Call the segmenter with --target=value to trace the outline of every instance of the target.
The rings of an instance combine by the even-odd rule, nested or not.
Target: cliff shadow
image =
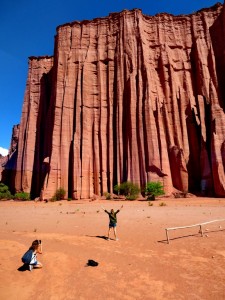
[[[2,172],[2,180],[1,180],[4,184],[8,186],[10,191],[14,194],[15,192],[15,183],[16,169],[18,152],[16,148],[15,151],[9,156],[8,154],[8,160],[3,167],[4,168]]]
[[[188,190],[192,193],[199,193],[200,191],[201,172],[200,171],[200,150],[201,144],[200,146],[201,136],[201,131],[200,127],[197,123],[195,117],[193,109],[192,110],[191,106],[189,102],[185,111],[186,119],[186,123],[188,138],[188,142],[190,151],[189,158],[187,165],[188,175]]]
[[[225,30],[225,23],[223,20],[225,16],[224,6],[221,13],[218,17],[213,24],[209,29],[209,31],[211,38],[214,55],[215,59],[216,67],[216,72],[218,83],[219,104],[225,113],[225,75],[224,77],[225,69],[225,44],[224,40]]]
[[[48,73],[44,73],[41,78],[40,83],[40,96],[37,119],[36,128],[35,152],[32,176],[31,189],[30,195],[32,200],[33,199],[39,196],[47,175],[50,171],[50,167],[49,162],[44,162],[45,158],[50,157],[52,149],[52,136],[54,121],[54,106],[52,102],[54,99],[52,96],[52,77],[53,67]]]
[[[113,92],[114,90],[113,97],[113,106],[112,123],[113,133],[112,131],[113,137],[113,174],[111,174],[112,176],[112,191],[111,190],[111,186],[109,187],[109,191],[114,192],[113,191],[113,187],[118,183],[117,165],[118,157],[117,140],[118,136],[117,129],[117,115],[118,111],[117,88],[118,90],[117,80],[114,79],[113,84]],[[114,78],[117,78],[118,65],[116,57],[115,56],[114,63]],[[107,183],[110,184],[110,182]]]
[[[129,150],[132,151],[131,146],[131,131],[132,127],[131,120],[131,94],[130,77],[125,84],[123,96],[123,105],[122,126],[122,135],[123,151],[122,158],[123,156],[122,163],[122,182],[126,182],[127,180],[129,166],[128,155]],[[132,153],[130,153],[131,158],[132,157]]]
[[[195,100],[195,108],[190,104],[190,99],[185,111],[188,140],[190,150],[189,159],[187,164],[188,176],[188,191],[197,195],[211,195],[214,193],[214,189],[212,185],[211,154],[212,124],[211,126],[211,104],[203,95],[202,87],[204,84],[201,74],[202,74],[201,66],[198,62],[201,60],[197,43],[197,40],[194,40],[190,54],[191,72],[191,79]],[[204,112],[204,123],[198,122],[201,115],[201,112]],[[205,189],[204,182],[207,181],[207,192]],[[205,138],[203,135],[204,129],[206,132]],[[211,69],[212,79],[214,76]],[[205,178],[207,172],[207,179]],[[208,55],[208,61],[210,56]],[[206,173],[206,168],[208,169]]]
[[[76,199],[75,194],[76,194],[76,190],[74,190],[74,149],[74,141],[71,141],[70,145],[69,154],[69,158],[68,181],[68,198],[75,199]]]

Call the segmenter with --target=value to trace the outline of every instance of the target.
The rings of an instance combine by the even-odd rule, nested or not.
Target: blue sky
[[[57,26],[68,22],[85,20],[89,20],[94,18],[107,16],[113,12],[119,12],[125,9],[141,8],[144,14],[151,15],[161,12],[171,13],[175,15],[182,14],[188,14],[200,9],[214,5],[218,1],[214,0],[120,0],[83,0],[79,1],[71,0],[65,0],[61,1],[57,0],[1,0],[0,11],[0,98],[1,102],[0,111],[0,153],[5,154],[4,149],[9,149],[13,125],[20,123],[23,100],[25,90],[28,66],[28,56],[34,56],[53,55],[54,37]]]

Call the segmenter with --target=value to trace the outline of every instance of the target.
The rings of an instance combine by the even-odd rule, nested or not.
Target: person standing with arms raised
[[[110,212],[108,211],[103,207],[101,208],[108,214],[109,218],[109,226],[107,240],[110,240],[110,233],[112,229],[113,229],[115,240],[118,241],[116,228],[117,224],[117,215],[123,207],[123,206],[122,204],[121,208],[116,211],[113,210],[115,209],[111,209]]]

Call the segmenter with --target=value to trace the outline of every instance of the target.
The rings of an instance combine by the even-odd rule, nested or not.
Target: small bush
[[[140,189],[138,185],[131,182],[125,182],[119,185],[114,186],[114,191],[119,194],[126,196],[126,199],[130,200],[134,200],[137,199],[139,192],[140,194]]]
[[[15,199],[22,200],[30,200],[30,194],[26,192],[19,192],[15,194],[14,197]]]
[[[106,199],[106,200],[110,200],[111,198],[111,194],[107,192],[105,192],[104,195]]]
[[[6,193],[0,193],[0,199],[5,199],[10,200],[8,199],[13,199],[13,197],[10,192]]]
[[[58,200],[63,200],[65,196],[66,192],[63,188],[58,188],[60,189],[57,189],[55,194],[53,198],[51,199]]]
[[[153,202],[149,201],[148,202],[148,206],[153,206]]]
[[[4,193],[9,191],[9,190],[8,186],[7,186],[1,182],[0,185],[0,193]]]
[[[129,195],[131,196],[126,196],[126,199],[129,200],[136,200],[138,196],[139,195]]]
[[[161,183],[159,182],[148,182],[146,185],[145,192],[149,200],[155,200],[155,196],[156,197],[160,195],[163,195],[164,193],[163,187]]]
[[[158,205],[162,207],[162,206],[166,206],[168,205],[164,202],[162,202]]]
[[[10,192],[8,186],[4,185],[6,184],[0,183],[0,199],[8,199],[6,200],[10,199],[13,199],[13,197]]]

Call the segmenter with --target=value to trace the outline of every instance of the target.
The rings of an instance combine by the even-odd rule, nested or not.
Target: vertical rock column
[[[15,190],[20,191],[31,192],[31,184],[33,172],[35,149],[40,146],[36,144],[37,120],[41,96],[41,79],[43,75],[48,73],[51,69],[53,65],[53,57],[29,57],[29,64],[28,77],[26,87],[22,112],[18,142],[18,146],[17,169],[15,180]]]

